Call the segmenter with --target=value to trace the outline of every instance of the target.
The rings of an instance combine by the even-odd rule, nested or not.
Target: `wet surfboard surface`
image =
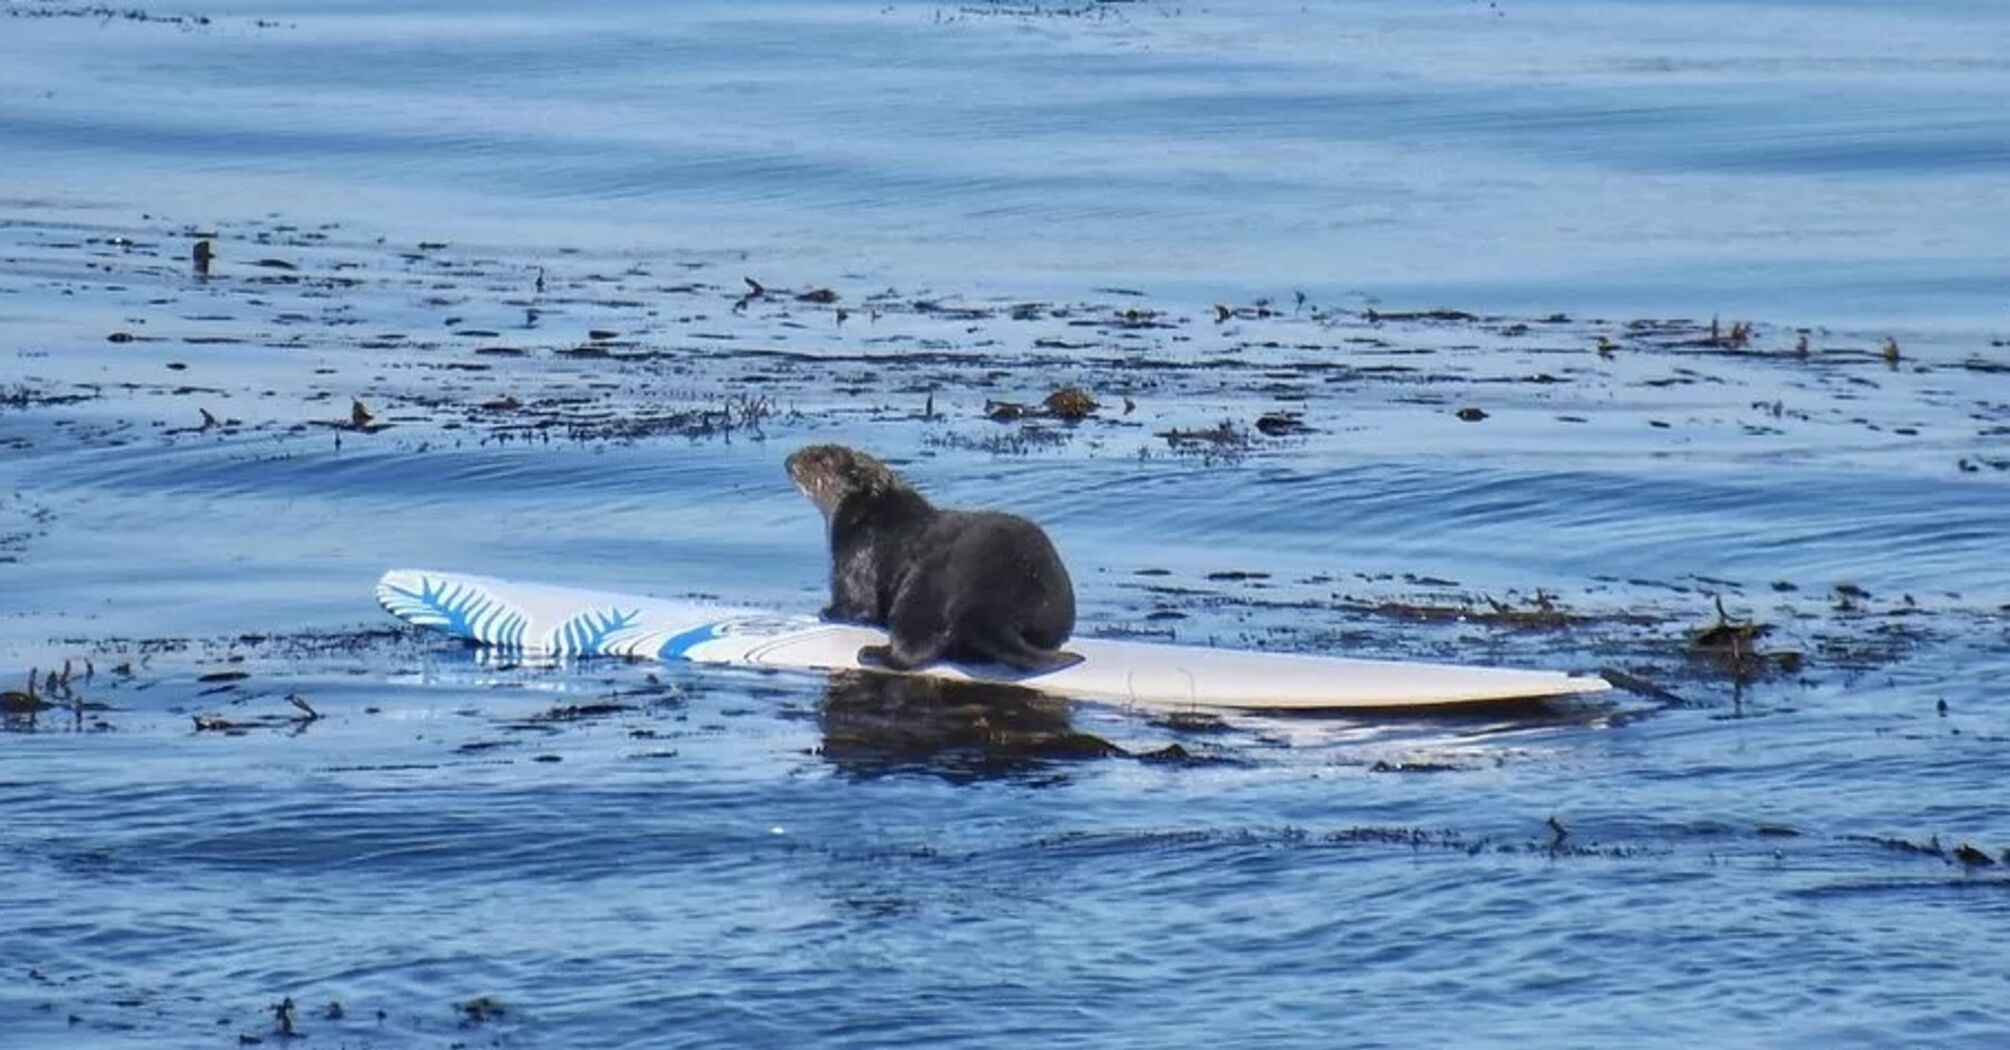
[[[607,656],[816,671],[860,669],[859,648],[886,642],[883,630],[764,609],[580,589],[448,572],[393,569],[376,584],[378,603],[400,620],[485,645],[541,656]],[[1430,707],[1529,700],[1597,692],[1610,687],[1603,679],[1546,671],[1323,656],[1077,637],[1064,648],[1083,658],[1071,666],[1033,674],[995,665],[939,664],[905,673],[1015,685],[1068,697],[1163,709],[1316,710]]]

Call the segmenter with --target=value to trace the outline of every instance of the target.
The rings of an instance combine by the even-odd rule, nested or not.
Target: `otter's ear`
[[[855,483],[860,490],[875,495],[884,495],[896,490],[898,486],[895,477],[885,465],[875,460],[867,459],[854,463]]]
[[[846,490],[865,495],[878,495],[878,479],[875,472],[865,468],[854,459],[848,459],[844,462],[843,473]]]

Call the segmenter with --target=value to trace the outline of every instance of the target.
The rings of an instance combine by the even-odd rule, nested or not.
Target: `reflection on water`
[[[870,776],[909,771],[930,773],[953,780],[1044,770],[1057,761],[1108,757],[1124,753],[1116,745],[1071,726],[1069,701],[1020,687],[858,671],[833,674],[823,692],[818,721],[823,733],[822,756],[846,774]]]

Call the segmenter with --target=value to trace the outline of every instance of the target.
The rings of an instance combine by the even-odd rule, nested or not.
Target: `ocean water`
[[[1063,5],[749,2],[493,4],[478,12],[398,3],[274,3],[192,9],[207,25],[21,16],[63,4],[9,3],[1,135],[16,203],[214,221],[219,203],[463,242],[745,252],[822,273],[857,272],[890,282],[1051,294],[1118,280],[1206,298],[1302,289],[1322,299],[1635,314],[1732,312],[1799,324],[2001,325],[2009,266],[2002,173],[2010,154],[2010,63],[2003,57],[2004,13],[1990,2],[1381,2]]]
[[[0,1047],[230,1046],[288,1041],[276,1007],[313,1046],[1693,1046],[2006,1046],[2010,845],[2010,568],[2010,11],[1966,2],[872,3],[265,4],[115,9],[15,0],[0,6],[0,680],[11,691],[0,752]],[[1075,572],[1084,634],[1606,673],[1625,687],[1595,700],[1429,716],[1198,717],[695,667],[521,663],[396,626],[369,599],[384,568],[433,567],[808,609],[821,603],[822,527],[779,464],[801,442],[870,446],[945,504],[1010,506],[1047,524]],[[1090,419],[990,418],[1066,383],[1096,395]],[[1721,617],[1763,625],[1742,662],[1694,645]],[[207,278],[188,262],[198,238],[218,250]]]

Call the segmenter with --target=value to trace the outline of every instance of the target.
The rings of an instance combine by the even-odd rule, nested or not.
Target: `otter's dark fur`
[[[1056,549],[1042,529],[1022,517],[999,512],[938,509],[876,457],[841,445],[808,446],[788,456],[786,467],[793,482],[825,515],[831,547],[831,603],[823,612],[827,618],[887,627],[891,644],[862,648],[859,659],[904,671],[942,660],[1003,663],[1024,671],[1051,671],[1078,662],[1081,657],[1060,651],[1075,626],[1073,583]]]

